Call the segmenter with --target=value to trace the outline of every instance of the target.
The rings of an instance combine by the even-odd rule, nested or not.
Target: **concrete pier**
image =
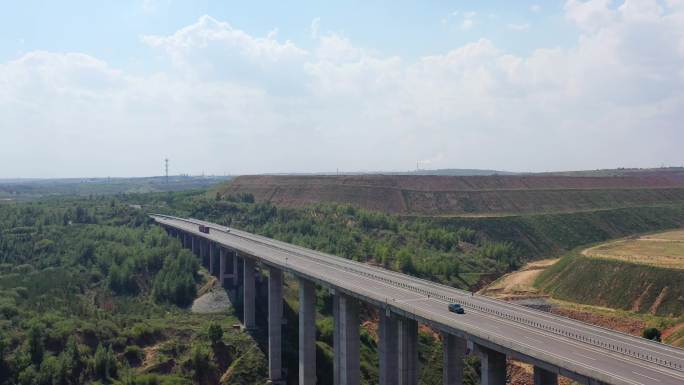
[[[239,259],[237,253],[234,251],[231,252],[232,256],[232,275],[233,273],[232,282],[232,287],[237,287],[239,283]]]
[[[198,240],[196,236],[192,235],[191,236],[191,250],[193,254],[198,255]]]
[[[299,385],[315,385],[317,380],[316,373],[316,326],[315,322],[316,312],[315,306],[316,302],[316,297],[315,284],[307,279],[299,278],[299,303],[300,307],[299,312]]]
[[[268,290],[268,342],[269,378],[273,384],[282,381],[282,324],[283,302],[283,275],[282,270],[272,267],[269,269]]]
[[[336,292],[333,300],[334,314],[334,385],[358,385],[360,382],[360,361],[359,357],[360,351],[359,322],[359,306],[357,300],[342,293]]]
[[[205,242],[204,238],[198,237],[198,243],[199,255],[201,262],[202,266],[206,267],[207,266],[205,258]]]
[[[207,241],[208,256],[209,260],[209,265],[208,269],[210,274],[216,276],[214,259],[215,259],[215,250],[213,242],[209,241]]]
[[[378,348],[379,360],[379,383],[382,385],[393,385],[398,383],[399,372],[398,365],[398,321],[395,315],[384,309],[379,309],[379,344]]]
[[[442,333],[443,347],[443,385],[463,385],[463,375],[464,361],[466,349],[466,340],[447,333]]]
[[[479,346],[476,348],[480,351],[481,367],[481,385],[506,385],[506,356],[505,354],[483,347]]]
[[[551,372],[539,367],[535,366],[534,368],[534,372],[533,376],[535,385],[558,385],[558,374]]]
[[[417,339],[418,333],[418,326],[415,320],[400,317],[399,322],[398,338],[399,372],[399,385],[418,385],[418,379],[419,365],[418,358],[418,343]]]
[[[255,319],[255,299],[256,295],[255,282],[255,264],[254,259],[244,258],[243,283],[243,317],[244,327],[248,330],[252,330],[256,328]]]
[[[221,286],[223,287],[225,282],[224,281],[226,273],[226,250],[220,246],[219,251],[219,268],[217,276]]]

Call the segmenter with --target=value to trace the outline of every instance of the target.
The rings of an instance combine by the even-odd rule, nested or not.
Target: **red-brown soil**
[[[218,191],[225,196],[250,193],[260,202],[267,201],[279,206],[296,207],[323,202],[348,204],[367,209],[399,214],[448,215],[507,214],[556,211],[572,211],[640,205],[684,202],[684,172],[659,173],[631,176],[592,177],[540,175],[508,176],[440,176],[408,175],[298,176],[241,176],[221,186]]]
[[[507,373],[508,379],[507,384],[512,385],[534,385],[533,376],[533,366],[531,365],[515,361],[509,361],[507,366],[508,368]],[[564,377],[559,377],[558,380],[559,385],[569,385],[573,383],[572,381]]]
[[[643,329],[647,326],[645,322],[637,319],[628,317],[612,316],[605,315],[563,308],[553,308],[552,312],[563,316],[591,324],[607,328],[613,330],[637,336],[641,335]]]

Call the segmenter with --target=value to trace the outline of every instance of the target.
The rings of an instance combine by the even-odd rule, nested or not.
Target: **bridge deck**
[[[223,231],[224,227],[201,221],[154,215],[154,219],[159,223],[212,241],[223,246],[257,258],[264,263],[313,280],[322,285],[340,290],[380,307],[389,307],[394,311],[451,333],[465,335],[479,344],[501,350],[522,359],[584,382],[589,378],[597,379],[609,384],[678,385],[684,384],[684,350],[586,324],[551,314],[484,297],[413,277],[233,229],[229,232]],[[466,308],[466,314],[458,315],[448,311],[447,303],[459,302]],[[212,226],[210,235],[198,232],[198,223]]]

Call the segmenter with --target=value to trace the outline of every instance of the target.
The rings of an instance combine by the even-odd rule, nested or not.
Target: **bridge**
[[[361,303],[377,308],[379,316],[379,372],[381,385],[417,385],[419,373],[417,348],[418,322],[441,332],[443,345],[443,384],[461,385],[463,381],[463,360],[466,354],[477,354],[481,359],[481,385],[502,385],[506,384],[507,358],[533,365],[535,385],[557,385],[559,375],[587,385],[684,385],[684,350],[540,311],[481,296],[407,275],[364,264],[231,228],[197,220],[154,214],[152,218],[172,236],[207,262],[209,270],[222,284],[237,290],[243,301],[243,326],[247,329],[255,329],[255,279],[264,269],[268,274],[268,366],[270,382],[283,384],[282,351],[283,274],[287,272],[299,280],[299,385],[316,385],[315,310],[316,286],[326,288],[333,297],[334,335],[334,385],[358,385],[360,380],[359,308]],[[451,303],[460,303],[466,314],[451,313],[446,306]],[[208,233],[199,231],[200,225],[206,226]]]

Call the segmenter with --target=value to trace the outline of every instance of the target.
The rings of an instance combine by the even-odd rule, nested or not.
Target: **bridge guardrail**
[[[652,354],[647,354],[615,344],[607,342],[595,337],[589,337],[563,329],[545,322],[518,316],[507,312],[477,304],[467,299],[469,295],[463,293],[462,298],[445,295],[409,284],[389,279],[380,275],[374,274],[364,269],[356,269],[346,265],[336,264],[326,259],[317,258],[320,262],[377,280],[433,298],[437,298],[450,303],[458,303],[465,307],[489,314],[528,326],[543,330],[570,339],[605,349],[610,351],[642,360],[679,371],[684,371],[684,367],[682,363],[657,357]],[[199,220],[180,218],[162,214],[150,214],[170,219],[178,220],[194,224],[203,224],[221,231],[226,231],[215,224]],[[260,243],[272,248],[276,248],[284,252],[306,258],[312,258],[275,245],[241,236],[233,233],[234,236],[244,238],[254,242]]]

